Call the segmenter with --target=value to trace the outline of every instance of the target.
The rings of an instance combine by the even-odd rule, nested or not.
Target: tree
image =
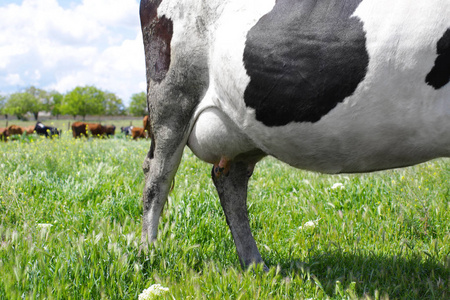
[[[140,92],[142,93],[136,93],[131,96],[131,100],[129,108],[129,112],[133,115],[138,116],[144,116],[148,114],[147,97],[145,92]]]
[[[5,114],[6,119],[7,117],[7,115],[5,111],[5,107],[7,102],[7,100],[6,96],[0,95],[0,114]]]
[[[117,97],[114,93],[106,92],[104,93],[105,99],[104,104],[105,110],[105,114],[108,115],[121,115],[125,113],[125,108],[123,104],[121,99]]]
[[[36,98],[28,92],[19,92],[11,94],[5,106],[4,111],[6,114],[15,115],[19,119],[24,119],[25,114],[28,112],[32,112],[36,110],[36,106],[38,106]]]
[[[58,119],[59,115],[63,114],[62,113],[62,105],[64,96],[60,93],[56,91],[51,91],[49,94],[51,100],[49,109],[50,113]]]
[[[28,104],[27,112],[29,112],[33,113],[35,119],[37,122],[39,113],[41,110],[49,111],[49,96],[47,92],[45,90],[39,89],[33,86],[31,86],[25,90],[25,93],[27,93],[31,96],[31,100]]]
[[[105,109],[104,105],[105,97],[104,92],[98,89],[93,86],[87,86],[83,87],[77,87],[65,95],[63,101],[62,109],[62,113],[71,115],[75,118],[77,115],[81,115],[85,121],[85,115],[96,115],[105,113]]]

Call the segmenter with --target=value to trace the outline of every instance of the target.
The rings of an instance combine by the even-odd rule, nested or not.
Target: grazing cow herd
[[[28,135],[35,133],[47,137],[60,136],[62,130],[59,130],[55,127],[45,125],[41,122],[37,122],[36,125],[32,125],[27,127],[23,127],[15,125],[11,125],[5,128],[0,128],[0,141],[8,141],[12,136],[25,134]],[[115,135],[116,126],[112,125],[104,125],[97,123],[74,122],[72,125],[72,133],[74,138],[87,137],[91,136],[94,137],[110,137]],[[150,124],[148,116],[146,116],[143,121],[144,128],[130,126],[121,128],[121,132],[126,134],[124,136],[130,136],[135,140],[139,138],[147,138],[151,137],[150,130]]]
[[[36,125],[32,125],[25,127],[20,126],[16,125],[11,125],[5,128],[0,128],[0,140],[5,142],[11,137],[15,135],[22,135],[24,134],[29,135],[35,133],[47,137],[60,136],[61,131],[56,128],[57,127],[47,126],[40,122],[37,122]]]
[[[93,137],[109,137],[114,135],[116,127],[113,125],[102,125],[98,123],[90,123],[78,122],[74,122],[72,125],[72,133],[74,138],[78,138],[82,136],[83,136],[87,137],[89,132]]]
[[[121,127],[121,132],[125,134],[126,136],[130,136],[135,140],[139,138],[151,138],[151,127],[150,120],[148,116],[143,117],[143,128],[139,127],[129,126],[125,127]]]

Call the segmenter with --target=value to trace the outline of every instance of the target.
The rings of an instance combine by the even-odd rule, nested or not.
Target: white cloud
[[[24,0],[19,4],[0,5],[0,76],[0,92],[16,92],[19,88],[31,85],[46,89],[55,89],[63,93],[80,85],[92,85],[115,93],[127,103],[131,94],[145,90],[145,67],[143,47],[138,14],[139,7],[138,0],[75,0],[71,1],[55,0]]]
[[[138,8],[137,1],[133,0],[83,0],[83,4],[79,6],[74,11],[79,14],[96,20],[100,23],[109,26],[114,26],[118,23],[127,26],[133,26],[136,24],[135,19],[138,15]]]
[[[73,89],[73,82],[78,82],[78,85],[94,85],[115,93],[124,100],[128,100],[132,93],[137,93],[141,91],[145,91],[146,86],[145,75],[145,64],[143,52],[142,39],[140,34],[133,40],[125,40],[119,45],[109,47],[100,52],[85,56],[76,63],[86,67],[76,69],[71,67],[71,71],[62,71],[58,74],[56,83],[49,85],[48,89],[65,90]],[[95,57],[95,60],[90,58]]]
[[[22,81],[19,74],[9,74],[5,77],[5,81],[10,85],[17,85],[22,84]]]

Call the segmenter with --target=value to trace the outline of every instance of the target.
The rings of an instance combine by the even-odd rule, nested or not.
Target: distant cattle
[[[34,126],[33,131],[34,131],[39,135],[43,135],[46,137],[58,136],[60,135],[60,131],[56,128],[51,126],[47,126],[40,122],[36,122],[38,123]]]
[[[133,139],[136,140],[139,138],[147,138],[147,133],[146,133],[144,128],[137,127],[133,127],[131,130],[131,134]]]
[[[33,134],[35,130],[35,126],[33,125],[29,125],[31,126],[23,127],[22,128],[23,132],[27,134],[28,135]]]
[[[93,137],[101,137],[105,136],[105,135],[109,137],[109,136],[114,135],[115,131],[115,127],[116,126],[112,125],[105,126],[98,123],[87,123],[88,129],[91,133]]]
[[[10,136],[15,135],[22,135],[24,131],[22,127],[15,125],[11,125],[8,127],[8,131]]]
[[[35,126],[33,125],[24,127],[16,125],[11,125],[7,128],[3,128],[7,131],[2,132],[2,140],[7,137],[14,135],[20,135],[24,134],[24,133],[28,135],[33,134],[35,130]],[[6,132],[8,134],[5,136]]]
[[[82,136],[83,134],[86,138],[88,135],[88,133],[87,124],[83,122],[74,122],[72,125],[72,130],[73,136],[74,138],[78,138]]]
[[[144,130],[148,131],[147,132],[147,137],[150,138],[152,137],[152,131],[151,126],[150,119],[148,115],[147,115],[143,118],[143,122]]]
[[[8,138],[9,135],[8,130],[7,128],[0,128],[0,139],[1,141],[5,141],[6,142]]]
[[[105,133],[105,127],[102,125],[98,123],[87,123],[88,129],[91,133],[93,137],[99,137],[104,135]]]
[[[105,135],[109,137],[110,136],[115,134],[115,128],[117,128],[113,125],[109,125],[105,126],[98,123],[93,123],[75,122],[72,126],[73,137],[75,138],[79,137],[83,134],[86,138],[88,136],[88,132],[90,132],[93,137],[104,137]]]
[[[11,125],[8,127],[8,131],[10,135],[21,135],[24,133],[28,134],[32,134],[34,131],[34,126],[30,126],[24,127],[16,125]]]
[[[134,127],[130,126],[131,130],[131,135],[134,140],[138,139],[139,138],[148,138],[152,136],[151,129],[150,120],[148,116],[145,116],[143,119],[143,128],[138,127]]]
[[[113,125],[108,125],[104,126],[105,128],[105,132],[108,137],[110,137],[110,136],[115,134],[115,129],[117,128]]]
[[[125,127],[121,127],[121,133],[123,133],[126,135],[124,136],[132,135],[132,132],[131,132],[134,127],[135,126],[127,126]]]

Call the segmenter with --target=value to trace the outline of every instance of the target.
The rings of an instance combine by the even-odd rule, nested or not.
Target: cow
[[[78,138],[82,136],[83,135],[86,137],[88,137],[88,127],[86,123],[82,122],[74,122],[71,127],[72,127],[72,131],[73,135],[74,138]]]
[[[99,124],[100,123],[87,123],[88,129],[91,133],[93,137],[104,137],[105,135],[108,137],[115,134],[115,126],[113,125],[107,125],[107,126]]]
[[[3,141],[7,142],[9,135],[8,128],[0,128],[0,140]]]
[[[133,140],[137,140],[139,138],[146,138],[148,137],[147,133],[144,128],[137,127],[133,127],[131,130],[131,135],[133,139]]]
[[[133,128],[133,126],[127,126],[125,127],[121,127],[121,133],[124,133],[126,137],[127,136],[132,134],[131,132]]]
[[[92,135],[94,137],[100,137],[104,135],[105,133],[105,127],[102,125],[98,123],[87,123],[88,129],[88,130]]]
[[[152,133],[150,119],[148,115],[146,115],[145,117],[144,115],[143,122],[143,127],[147,134],[147,138],[151,138],[152,137]]]
[[[450,154],[450,1],[370,0],[215,0],[207,1],[185,0],[140,0],[140,16],[146,60],[147,96],[153,138],[143,165],[144,174],[142,240],[144,245],[156,239],[159,219],[185,147],[189,147],[196,156],[212,165],[211,175],[235,243],[241,265],[261,264],[265,266],[250,229],[246,202],[248,181],[257,162],[266,156],[272,156],[294,167],[328,174],[368,172],[410,166]]]
[[[101,124],[95,123],[76,122],[72,124],[72,129],[74,138],[80,137],[83,135],[88,138],[88,136],[89,131],[93,137],[99,137],[103,135],[105,131],[104,132],[104,128]]]
[[[106,125],[104,126],[105,130],[105,134],[107,135],[107,137],[113,136],[115,135],[115,131],[116,127],[113,125]]]
[[[31,126],[23,127],[22,126],[22,131],[28,135],[33,134],[35,130],[35,126],[33,125],[29,125]]]
[[[35,126],[34,125],[34,130],[38,135],[42,135],[46,137],[60,136],[60,131],[56,128],[51,126],[47,126],[40,122],[37,122]]]
[[[15,135],[21,135],[25,132],[24,131],[23,127],[16,125],[10,125],[8,128],[8,132],[10,136]]]

